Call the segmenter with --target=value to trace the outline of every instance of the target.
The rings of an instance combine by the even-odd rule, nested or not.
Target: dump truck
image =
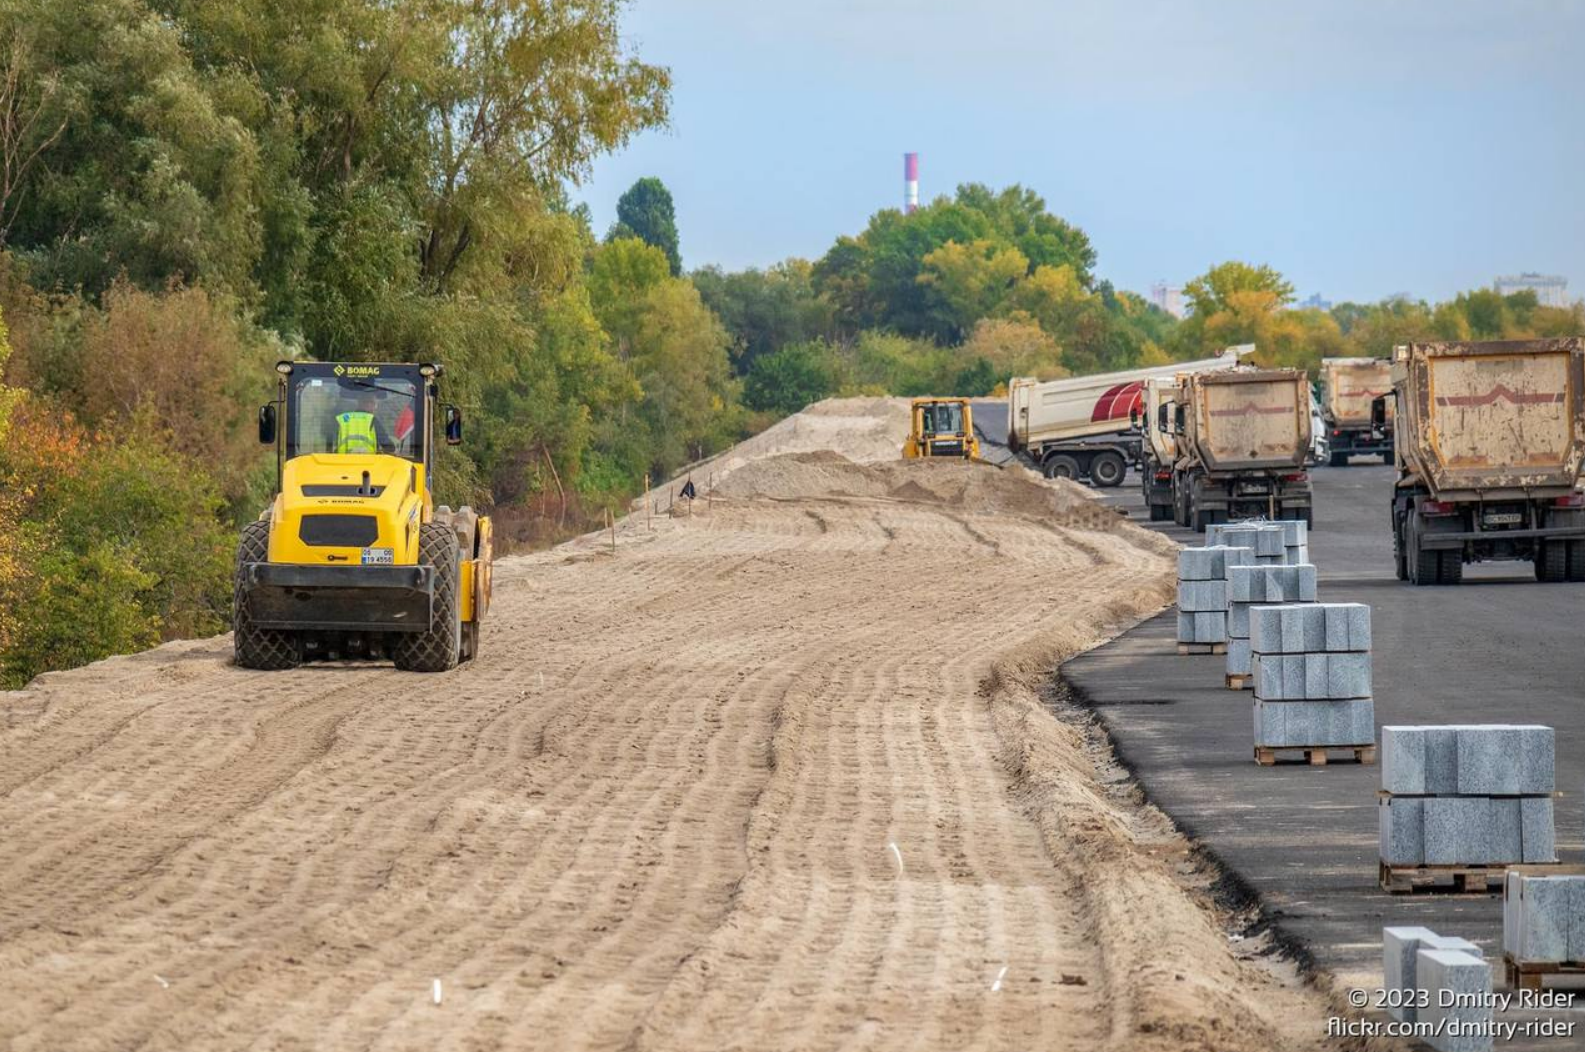
[[[1150,521],[1164,521],[1174,517],[1173,472],[1177,457],[1177,444],[1173,424],[1175,409],[1182,383],[1178,377],[1151,377],[1144,382],[1143,401],[1138,420],[1143,439],[1142,460],[1140,470],[1141,486]]]
[[[1303,371],[1242,369],[1188,375],[1173,408],[1178,457],[1174,467],[1175,521],[1201,531],[1210,524],[1248,517],[1312,520],[1312,491],[1306,464],[1311,442],[1311,417],[1308,379]]]
[[[1395,459],[1399,473],[1391,500],[1397,578],[1419,585],[1460,583],[1465,563],[1501,560],[1531,560],[1539,581],[1585,580],[1585,496],[1579,485],[1585,455],[1585,339],[1569,338],[1510,341],[1418,343],[1395,347],[1391,370],[1397,434]],[[1387,418],[1388,398],[1375,403],[1378,423]]]
[[[1115,487],[1123,482],[1129,465],[1141,465],[1143,441],[1136,422],[1142,407],[1144,382],[1152,378],[1230,368],[1252,348],[1246,345],[1226,349],[1216,357],[1111,373],[1046,381],[1025,377],[1008,381],[1008,444],[1026,463],[1050,477],[1087,479],[1099,487]]]
[[[1371,411],[1374,401],[1392,390],[1391,363],[1383,358],[1323,358],[1319,372],[1320,400],[1328,447],[1328,462],[1332,467],[1346,466],[1352,456],[1374,455],[1382,457],[1384,464],[1393,461],[1393,416],[1390,406],[1386,418],[1378,422]]]
[[[235,664],[250,669],[284,670],[314,659],[385,658],[407,671],[439,672],[478,655],[480,625],[491,600],[493,546],[491,520],[464,506],[454,511],[433,501],[438,439],[453,445],[462,441],[462,411],[439,400],[440,364],[317,363],[284,360],[277,365],[277,396],[258,411],[258,438],[276,450],[277,493],[262,517],[243,528],[236,558],[233,616]]]
[[[973,429],[971,406],[968,400],[959,398],[915,398],[910,405],[910,431],[902,450],[904,459],[938,457],[953,457],[972,460],[979,458],[979,444]]]

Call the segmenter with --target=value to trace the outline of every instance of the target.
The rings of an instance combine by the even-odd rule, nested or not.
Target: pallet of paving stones
[[[1572,979],[1585,977],[1585,961],[1557,962],[1525,962],[1515,961],[1511,954],[1504,953],[1504,967],[1506,982],[1510,990],[1543,990],[1547,978],[1565,978]]]
[[[1376,746],[1372,743],[1354,746],[1341,745],[1307,746],[1254,747],[1254,758],[1260,766],[1273,766],[1282,761],[1291,759],[1312,766],[1326,766],[1330,761],[1329,752],[1345,753],[1350,755],[1353,761],[1362,765],[1374,764],[1376,757]]]
[[[1473,894],[1485,894],[1492,890],[1501,890],[1502,882],[1509,867],[1505,864],[1475,865],[1394,865],[1379,861],[1379,882],[1383,890],[1393,894],[1403,894],[1421,891],[1455,890],[1460,893]]]

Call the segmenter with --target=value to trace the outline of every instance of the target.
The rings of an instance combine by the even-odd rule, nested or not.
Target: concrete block
[[[1416,987],[1428,991],[1428,1006],[1417,1011],[1417,1021],[1432,1031],[1423,1038],[1439,1052],[1490,1052],[1492,1045],[1490,1026],[1493,1011],[1491,967],[1487,962],[1465,951],[1421,948],[1416,953]]]
[[[1250,676],[1251,672],[1251,647],[1248,639],[1238,637],[1232,634],[1231,618],[1230,617],[1226,659],[1226,675]]]
[[[1227,607],[1227,586],[1224,580],[1208,580],[1206,581],[1182,581],[1178,583],[1177,600],[1179,609],[1183,611],[1199,612],[1210,611],[1225,611]]]
[[[1370,655],[1365,653],[1264,654],[1252,643],[1251,672],[1257,697],[1267,700],[1335,700],[1371,697]]]
[[[1576,921],[1574,910],[1576,887],[1585,888],[1585,876],[1543,876],[1513,873],[1505,880],[1504,901],[1504,948],[1518,960],[1526,962],[1553,963],[1571,960],[1570,934]]]
[[[1520,734],[1517,727],[1477,725],[1457,727],[1455,735],[1457,792],[1468,795],[1510,795],[1519,793]]]
[[[1428,797],[1424,799],[1424,840],[1425,864],[1464,865],[1518,863],[1522,858],[1522,841],[1519,800],[1513,798],[1465,797]]]
[[[1317,648],[1329,651],[1368,651],[1371,647],[1370,609],[1368,605],[1357,603],[1341,603],[1337,604],[1322,604],[1325,610],[1323,631],[1323,644]]]
[[[1258,747],[1282,747],[1286,746],[1285,721],[1285,705],[1278,703],[1266,703],[1256,699],[1253,704],[1253,715],[1254,745]]]
[[[1391,865],[1421,865],[1425,863],[1424,839],[1424,798],[1414,797],[1405,798],[1385,797],[1378,800],[1378,823],[1380,860]]]
[[[1228,574],[1229,600],[1264,604],[1314,602],[1317,596],[1317,573],[1313,565],[1293,566],[1257,566],[1230,568]]]
[[[1433,795],[1457,793],[1457,772],[1456,727],[1425,727],[1425,792]]]
[[[1283,544],[1286,548],[1307,544],[1308,534],[1308,528],[1304,520],[1273,520],[1268,525],[1280,528],[1283,534]]]
[[[1371,654],[1367,652],[1342,652],[1325,654],[1326,678],[1324,698],[1364,698],[1372,696]]]
[[[1185,581],[1221,580],[1226,577],[1227,556],[1230,551],[1239,551],[1223,546],[1210,546],[1206,547],[1193,547],[1181,549],[1178,554],[1178,580]]]
[[[1206,545],[1216,544],[1250,549],[1258,559],[1268,559],[1280,562],[1286,556],[1281,528],[1258,524],[1227,524],[1208,528],[1206,535]]]
[[[1398,795],[1419,795],[1426,793],[1425,768],[1425,727],[1388,725],[1381,728],[1380,740],[1381,790]]]
[[[1483,864],[1488,862],[1487,842],[1490,836],[1491,812],[1488,798],[1433,797],[1424,799],[1424,863],[1430,865]]]
[[[1370,628],[1369,607],[1364,604],[1289,603],[1280,606],[1252,605],[1250,616],[1250,637],[1257,653],[1363,652],[1370,650]]]
[[[1518,863],[1523,861],[1522,819],[1521,802],[1518,798],[1495,798],[1489,800],[1488,813],[1488,824],[1484,846],[1487,853],[1487,863]]]
[[[1177,641],[1183,643],[1223,643],[1227,641],[1226,628],[1226,614],[1219,611],[1203,612],[1183,611],[1178,612],[1178,626]]]
[[[1256,698],[1257,713],[1270,713],[1264,716],[1257,715],[1257,725],[1265,726],[1264,737],[1257,737],[1256,745],[1274,748],[1362,746],[1372,742],[1374,730],[1372,699],[1275,701]]]
[[[1585,881],[1579,881],[1571,884],[1569,910],[1570,918],[1569,941],[1569,956],[1572,961],[1585,961]]]
[[[1383,990],[1389,993],[1387,1011],[1393,1018],[1403,1022],[1414,1022],[1416,1017],[1414,999],[1408,994],[1416,989],[1416,956],[1421,945],[1437,936],[1429,928],[1404,926],[1383,928]],[[1394,1006],[1391,1002],[1395,999],[1405,1000],[1407,1004]]]
[[[1555,789],[1555,733],[1553,728],[1541,725],[1520,725],[1520,784],[1519,793],[1524,794],[1551,794]]]
[[[1553,799],[1549,797],[1524,797],[1519,799],[1521,836],[1521,860],[1525,863],[1551,863],[1557,861]]]
[[[1249,603],[1229,600],[1227,630],[1230,638],[1249,639]]]
[[[1287,565],[1298,565],[1310,563],[1308,544],[1295,546],[1286,546],[1284,560]]]

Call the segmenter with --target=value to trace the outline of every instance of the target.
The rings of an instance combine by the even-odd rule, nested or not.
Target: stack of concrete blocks
[[[1251,605],[1249,612],[1256,749],[1359,747],[1374,745],[1375,731],[1371,681],[1371,640],[1370,607],[1359,603],[1266,605]]]
[[[1308,563],[1308,526],[1301,520],[1247,520],[1238,522],[1210,525],[1205,529],[1206,545],[1235,545],[1256,547],[1260,562],[1296,565]],[[1272,530],[1280,530],[1282,537],[1280,543],[1270,537]],[[1257,543],[1254,538],[1262,534],[1267,535]]]
[[[1242,565],[1253,560],[1252,553],[1244,549],[1221,546],[1181,549],[1179,553],[1178,596],[1178,628],[1177,639],[1180,644],[1225,644],[1227,640],[1227,573],[1229,568]]]
[[[1549,875],[1510,869],[1505,875],[1503,922],[1503,949],[1510,959],[1519,964],[1556,964],[1585,962],[1585,873]]]
[[[1380,858],[1390,866],[1482,866],[1557,862],[1552,794],[1555,780],[1555,734],[1551,727],[1536,725],[1457,725],[1449,726],[1383,726],[1381,738],[1382,794],[1379,800]]]
[[[1287,560],[1286,535],[1281,526],[1262,522],[1246,522],[1242,523],[1216,524],[1206,527],[1206,545],[1217,545],[1250,549],[1254,554],[1253,563],[1259,565],[1283,565]]]
[[[1228,571],[1228,603],[1226,672],[1230,685],[1233,677],[1250,677],[1252,672],[1252,645],[1250,635],[1249,609],[1255,605],[1313,603],[1317,601],[1317,572],[1313,564],[1265,565],[1231,567]]]
[[[1460,938],[1439,936],[1424,927],[1391,927],[1383,929],[1384,986],[1389,1014],[1400,1022],[1424,1025],[1416,1031],[1430,1046],[1443,1052],[1488,1052],[1492,1047],[1492,974],[1477,945]]]

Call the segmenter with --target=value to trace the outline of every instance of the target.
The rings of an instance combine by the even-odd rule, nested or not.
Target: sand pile
[[[712,479],[719,494],[722,482],[745,465],[764,458],[783,454],[833,451],[854,462],[865,463],[898,459],[909,428],[909,400],[905,398],[873,397],[831,398],[810,406],[724,452],[690,467],[685,473],[702,486]]]
[[[890,460],[862,465],[831,451],[773,456],[744,463],[724,482],[718,480],[714,492],[717,497],[746,499],[801,500],[859,498],[943,505],[963,514],[1014,516],[1053,524],[1112,530],[1121,520],[1117,514],[1099,502],[1084,486],[1065,480],[1048,480],[1022,467],[1000,468],[954,460]]]

